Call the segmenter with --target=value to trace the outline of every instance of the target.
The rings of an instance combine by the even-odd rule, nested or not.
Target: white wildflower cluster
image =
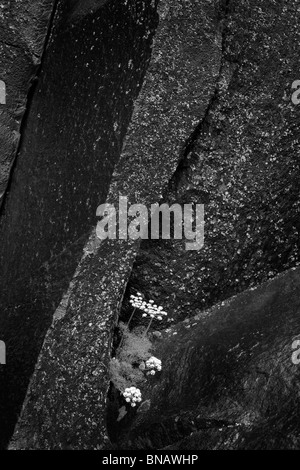
[[[159,306],[155,304],[153,300],[151,300],[147,303],[144,299],[143,301],[143,295],[139,292],[137,292],[137,295],[130,295],[130,302],[133,307],[141,310],[144,312],[142,316],[145,317],[149,316],[152,318],[157,318],[158,320],[162,320],[163,316],[167,315],[167,312],[165,312],[162,306]]]
[[[162,320],[163,318],[163,316],[167,315],[167,312],[164,311],[163,307],[159,306],[156,305],[153,300],[150,300],[143,309],[144,312],[142,316],[145,317],[149,315],[152,319],[155,318],[159,319],[157,320]]]
[[[131,403],[131,407],[135,407],[137,403],[141,402],[142,398],[141,396],[141,392],[138,388],[134,387],[129,387],[128,389],[127,387],[123,393],[124,399],[125,397],[126,402]]]
[[[153,356],[146,361],[145,365],[147,370],[148,370],[147,375],[155,375],[156,371],[161,371],[162,367],[162,365],[161,360]]]
[[[137,295],[130,295],[130,301],[131,305],[135,308],[143,309],[143,306],[147,304],[145,303],[147,302],[143,301],[143,297],[141,293],[139,292],[137,292]]]

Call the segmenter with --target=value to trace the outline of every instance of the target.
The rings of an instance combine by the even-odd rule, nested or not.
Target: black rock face
[[[10,366],[0,370],[0,405],[3,410],[3,446],[18,422],[9,447],[13,449],[218,449],[299,448],[299,366],[292,361],[292,342],[299,334],[299,147],[298,126],[300,107],[291,101],[292,83],[299,78],[299,1],[247,0],[131,1],[125,0],[59,2],[43,64],[22,137],[22,143],[0,224],[0,339],[6,341]],[[138,290],[164,307],[168,314],[165,321],[152,323],[153,354],[162,361],[162,370],[142,386],[143,403],[119,420],[120,393],[110,385],[109,365],[112,353],[113,336],[119,320],[129,319],[128,295]],[[117,206],[121,194],[131,203],[205,204],[205,236],[203,249],[188,252],[182,240],[107,240],[100,242],[95,232],[97,206],[106,201]],[[145,320],[137,313],[131,326],[145,326]]]
[[[205,205],[205,241],[203,249],[196,251],[186,251],[184,243],[169,241],[143,241],[135,264],[128,287],[147,293],[171,311],[174,318],[180,320],[198,313],[220,301],[274,277],[279,273],[299,263],[300,200],[299,195],[300,162],[299,157],[300,145],[298,127],[300,107],[292,104],[292,83],[298,78],[300,65],[297,50],[300,35],[297,26],[299,19],[298,2],[275,4],[271,1],[257,2],[233,2],[228,2],[224,17],[221,63],[212,98],[205,117],[199,124],[193,143],[187,155],[181,161],[171,178],[161,202],[185,204],[192,203]]]
[[[147,408],[141,407],[127,422],[118,424],[119,432],[114,438],[120,448],[185,450],[226,449],[299,449],[300,438],[299,415],[300,367],[292,360],[294,339],[299,338],[300,327],[298,290],[300,271],[297,267],[268,282],[221,303],[205,313],[185,320],[165,330],[154,342],[154,355],[162,360],[162,371],[157,373],[142,390],[143,401],[149,404]]]
[[[24,131],[22,144],[1,221],[0,275],[1,309],[0,323],[1,339],[6,341],[10,366],[1,372],[1,426],[4,437],[10,434],[22,401],[45,334],[51,322],[53,313],[69,283],[81,255],[81,251],[95,220],[97,206],[105,200],[114,166],[120,155],[123,139],[131,116],[133,100],[137,96],[150,55],[151,38],[157,21],[155,9],[143,1],[138,8],[133,8],[133,2],[114,1],[72,23],[68,7],[63,3],[59,5],[53,30]]]
[[[93,230],[67,292],[55,313],[52,324],[47,333],[11,444],[11,448],[23,449],[81,449],[102,448],[109,445],[106,420],[107,393],[109,388],[109,364],[113,334],[126,286],[139,245],[139,240],[107,240],[100,244]],[[219,17],[212,3],[190,0],[183,9],[181,4],[170,4],[164,1],[159,4],[160,21],[155,33],[151,57],[140,93],[135,101],[133,115],[125,137],[120,159],[115,168],[107,199],[109,203],[118,204],[120,195],[127,195],[130,203],[136,202],[148,204],[156,201],[177,164],[179,154],[189,140],[192,127],[205,112],[220,53],[219,42],[213,41]],[[148,6],[154,2],[147,2]]]
[[[28,92],[34,88],[35,81],[40,65],[44,48],[48,41],[48,33],[54,17],[56,0],[25,0],[21,2],[5,1],[1,3],[0,12],[0,79],[3,83],[5,88],[1,94],[0,105],[0,209],[2,204],[16,154],[19,147],[22,124],[28,101]]]

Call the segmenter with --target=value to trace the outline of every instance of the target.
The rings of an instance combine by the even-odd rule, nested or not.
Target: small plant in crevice
[[[140,363],[147,360],[151,355],[151,351],[152,343],[148,338],[144,336],[142,328],[138,327],[131,331],[128,328],[123,322],[119,326],[122,331],[122,347],[119,347],[116,353],[116,357],[111,360],[110,365],[110,370],[111,380],[114,384],[116,388],[122,392],[127,388],[134,385],[141,385],[145,380],[145,375],[139,367]]]
[[[148,304],[143,308],[144,312],[142,316],[145,317],[149,316],[150,317],[150,321],[146,330],[145,331],[145,336],[146,336],[149,330],[154,319],[156,319],[160,321],[163,320],[163,316],[167,315],[167,314],[163,309],[163,307],[155,305],[153,300],[150,300]]]
[[[147,381],[148,376],[154,375],[162,370],[162,361],[151,354],[151,350],[153,346],[148,336],[149,330],[154,319],[161,320],[167,314],[162,307],[155,304],[153,300],[145,301],[142,294],[138,292],[137,295],[131,295],[130,300],[133,310],[127,324],[120,322],[119,327],[122,334],[122,339],[116,352],[116,356],[110,361],[110,374],[111,380],[115,387],[120,393],[125,402],[125,408],[123,405],[119,410],[119,416],[118,421],[122,419],[126,413],[126,404],[136,407],[142,400],[142,395],[139,388]],[[142,317],[150,317],[149,325],[146,328],[142,326],[136,327],[130,331],[128,327],[137,309],[143,312]]]
[[[161,360],[153,356],[146,361],[145,365],[145,369],[147,370],[146,374],[149,375],[155,375],[156,371],[161,371],[162,369],[162,365]]]
[[[162,306],[159,306],[155,304],[154,300],[145,301],[143,296],[144,295],[137,291],[137,295],[130,295],[130,303],[134,309],[129,319],[127,326],[129,327],[131,321],[137,309],[141,310],[143,312],[142,317],[150,316],[150,321],[145,331],[145,336],[146,336],[151,326],[153,320],[156,319],[162,322],[163,317],[167,315]]]
[[[132,387],[126,388],[123,394],[124,397],[126,402],[131,404],[131,407],[135,407],[137,403],[141,402],[142,398],[141,395],[141,391],[137,388],[133,386]]]
[[[127,326],[129,327],[131,321],[134,315],[137,308],[142,309],[146,303],[147,302],[143,301],[143,297],[141,293],[139,292],[138,291],[136,296],[132,294],[131,296],[130,294],[130,303],[133,307],[134,309],[129,319]]]

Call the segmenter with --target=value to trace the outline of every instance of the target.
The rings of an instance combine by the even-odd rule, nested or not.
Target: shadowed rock
[[[94,232],[84,250],[85,254],[79,265],[64,302],[56,312],[54,322],[46,337],[12,444],[12,448],[55,449],[67,448],[84,449],[105,446],[107,442],[106,419],[106,396],[109,384],[107,369],[110,356],[112,335],[126,286],[139,242],[111,240],[98,244]],[[185,7],[165,1],[159,2],[160,21],[155,37],[151,59],[140,95],[135,102],[134,111],[124,143],[120,160],[116,167],[107,200],[112,203],[118,204],[119,194],[128,196],[130,203],[137,202],[147,204],[156,202],[177,165],[178,160],[183,153],[197,122],[204,114],[219,66],[220,48],[220,36],[217,31],[218,19],[216,10],[210,8],[212,2],[192,1],[185,2]],[[209,62],[204,62],[203,57],[207,57]]]
[[[84,17],[74,25],[68,23],[68,9],[64,1],[59,4],[54,26],[24,132],[23,141],[0,226],[0,336],[6,343],[10,366],[0,371],[0,387],[1,429],[6,439],[16,421],[42,343],[55,311],[68,287],[82,254],[82,249],[96,220],[96,208],[106,197],[114,166],[120,155],[122,143],[132,112],[132,104],[139,91],[149,59],[152,37],[157,21],[156,10],[147,2],[141,2],[137,10],[135,3],[116,0],[107,3],[95,12]]]
[[[298,166],[296,125],[298,109],[290,105],[289,90],[298,69],[298,1],[280,2],[217,1],[155,2],[139,2],[109,1],[98,10],[89,1],[87,15],[81,18],[81,4],[60,8],[42,78],[24,143],[24,158],[16,172],[3,224],[3,276],[2,326],[16,374],[10,377],[3,396],[13,395],[10,424],[20,405],[32,371],[32,378],[10,449],[62,449],[125,448],[200,448],[299,448],[299,368],[291,361],[293,340],[299,333],[298,269],[293,269],[258,287],[247,291],[208,310],[205,309],[298,263]],[[163,371],[143,388],[144,403],[139,413],[131,409],[121,421],[117,421],[120,398],[111,388],[107,417],[108,370],[114,332],[120,312],[125,319],[127,294],[134,287],[163,304],[177,324],[154,335],[155,355],[163,360]],[[148,206],[156,202],[203,203],[207,206],[206,243],[202,252],[185,252],[182,242],[151,242],[108,240],[99,242],[94,231],[96,206],[106,200],[117,206],[119,195],[127,196],[130,204],[142,203]],[[160,17],[149,59],[153,32],[157,25],[156,6]],[[123,42],[128,41],[130,54],[125,56]],[[22,272],[21,280],[15,279],[15,272]],[[57,73],[64,68],[67,74],[62,77]],[[18,386],[22,391],[14,398]]]
[[[110,0],[68,0],[68,2],[70,6],[70,11],[69,15],[70,21],[78,20],[82,17],[95,12],[96,11],[103,5],[109,1],[112,1]]]
[[[121,448],[172,449],[298,449],[300,444],[299,407],[300,379],[300,366],[292,361],[292,344],[300,334],[300,307],[299,294],[300,271],[297,267],[256,288],[253,288],[200,314],[162,332],[160,339],[155,342],[155,356],[162,360],[162,371],[148,381],[148,385],[141,389],[144,400],[150,402],[151,406],[119,425],[119,434],[115,439]]]
[[[299,158],[300,144],[298,127],[300,107],[291,103],[292,84],[299,76],[300,63],[297,49],[299,41],[299,2],[243,1],[228,1],[224,13],[221,65],[214,95],[204,119],[200,123],[192,147],[177,167],[160,202],[176,203],[196,203],[205,205],[205,241],[203,249],[194,252],[186,251],[183,243],[176,241],[143,241],[127,289],[136,289],[144,292],[171,311],[175,320],[182,320],[188,315],[193,316],[216,303],[256,285],[299,263],[300,201],[299,194],[300,162]]]
[[[1,206],[16,153],[19,146],[21,125],[27,104],[28,93],[37,72],[45,45],[50,21],[56,2],[55,0],[27,0],[20,2],[2,2],[0,12],[0,79],[5,85],[5,100],[0,99],[0,208]]]

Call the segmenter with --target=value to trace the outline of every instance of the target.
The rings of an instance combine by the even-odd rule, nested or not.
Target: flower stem
[[[153,317],[152,317],[145,332],[144,336],[146,336],[149,330],[153,320]]]
[[[128,322],[127,327],[129,330],[129,325],[133,317],[136,310],[136,309],[135,307],[130,317]],[[122,347],[124,340],[124,333],[120,341],[118,348],[120,349]]]
[[[133,317],[136,310],[136,307],[135,307],[129,319],[127,326],[129,327],[131,321]]]

